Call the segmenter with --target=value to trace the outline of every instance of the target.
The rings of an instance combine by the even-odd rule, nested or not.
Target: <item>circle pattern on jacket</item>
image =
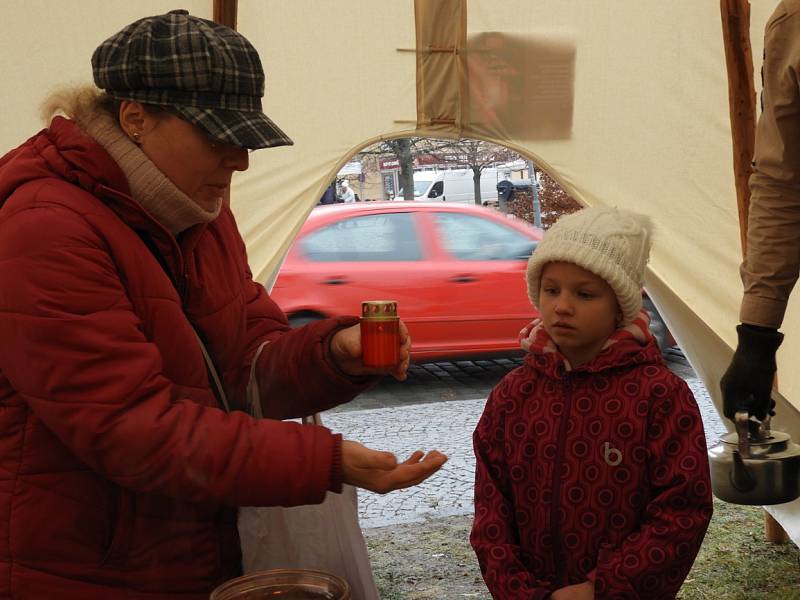
[[[699,412],[686,384],[671,373],[649,347],[632,354],[626,368],[565,372],[553,354],[528,355],[524,367],[509,374],[491,395],[475,434],[476,446],[502,466],[497,488],[482,478],[479,456],[476,502],[488,507],[488,512],[477,513],[473,536],[505,542],[510,526],[524,562],[538,580],[553,581],[559,571],[573,581],[580,581],[590,570],[598,569],[597,593],[615,595],[614,580],[634,582],[642,597],[674,597],[696,554],[710,516],[710,499],[705,443]],[[513,498],[510,523],[502,518],[506,511],[499,506]],[[493,440],[494,447],[482,445],[480,440]],[[646,532],[639,530],[644,521],[651,523]],[[492,550],[492,558],[506,554]],[[624,541],[629,551],[618,551]],[[674,488],[676,493],[661,493]]]

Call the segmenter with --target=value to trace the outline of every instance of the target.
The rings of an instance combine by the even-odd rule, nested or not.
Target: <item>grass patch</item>
[[[679,600],[800,600],[800,550],[791,541],[780,546],[764,542],[764,519],[762,508],[732,505],[715,500],[715,512],[701,550],[678,596]],[[382,600],[489,600],[490,596],[484,585],[476,560],[468,541],[472,515],[431,520],[427,522],[372,529],[365,532],[373,569]]]
[[[769,544],[764,541],[764,517],[762,508],[733,505],[715,500],[714,515],[702,547],[679,596],[683,600],[800,600],[800,550],[791,542],[781,545]]]

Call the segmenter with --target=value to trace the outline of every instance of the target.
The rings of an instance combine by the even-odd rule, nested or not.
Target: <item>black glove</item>
[[[762,421],[768,414],[773,414],[774,402],[771,398],[771,392],[776,366],[775,354],[783,339],[783,334],[773,329],[740,323],[737,327],[738,345],[731,362],[720,382],[723,399],[724,416],[733,421],[736,411],[746,411],[751,415]]]

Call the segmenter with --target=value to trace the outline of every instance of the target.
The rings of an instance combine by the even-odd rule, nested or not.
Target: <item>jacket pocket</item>
[[[118,489],[115,515],[109,543],[104,556],[100,564],[101,567],[118,564],[123,562],[128,553],[130,545],[134,523],[135,509],[135,493],[124,489]]]

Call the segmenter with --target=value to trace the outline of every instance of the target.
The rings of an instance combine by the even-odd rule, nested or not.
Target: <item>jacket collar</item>
[[[597,372],[631,365],[662,362],[661,354],[656,342],[649,329],[650,318],[648,313],[643,309],[630,325],[616,330],[607,340],[598,354],[590,361],[576,368],[572,367],[545,329],[540,318],[535,321],[532,333],[533,340],[525,362],[555,378],[561,378],[568,372]]]
[[[183,254],[190,252],[205,229],[205,223],[191,228],[179,236],[180,242],[131,196],[128,182],[123,172],[105,149],[70,120],[62,117],[55,117],[48,128],[41,131],[17,148],[0,158],[0,207],[17,188],[26,183],[44,178],[59,178],[80,187],[99,199],[115,212],[125,223],[140,234],[148,235],[176,277],[183,272]]]
[[[123,195],[130,195],[126,178],[114,161],[103,148],[70,121],[62,117],[55,117],[51,123],[50,127],[39,132],[17,148],[9,152],[0,159],[0,204],[16,189],[27,182],[49,177],[55,177],[69,182],[96,195],[95,191],[99,185],[116,190]]]

